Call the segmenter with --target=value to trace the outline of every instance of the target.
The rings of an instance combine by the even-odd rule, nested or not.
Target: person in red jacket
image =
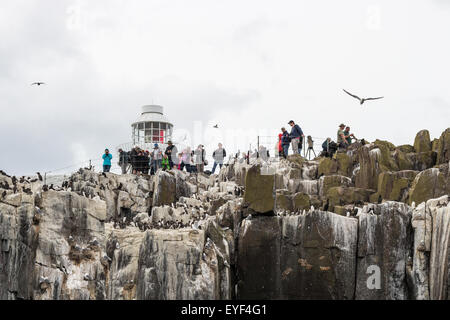
[[[283,134],[281,133],[277,136],[279,137],[277,145],[278,153],[280,157],[284,157],[283,147],[282,144],[282,140]]]

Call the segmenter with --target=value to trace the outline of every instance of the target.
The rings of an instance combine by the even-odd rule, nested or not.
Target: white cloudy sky
[[[449,125],[450,92],[449,87],[450,63],[450,1],[442,0],[319,0],[315,1],[209,0],[1,0],[0,8],[0,169],[16,174],[27,174],[59,168],[101,155],[102,149],[130,141],[130,124],[139,114],[140,106],[154,102],[165,106],[165,113],[177,127],[193,131],[193,121],[203,122],[202,141],[208,145],[224,140],[233,149],[249,142],[257,133],[272,134],[290,119],[296,120],[307,134],[317,137],[335,136],[339,122],[349,123],[358,137],[387,139],[397,144],[412,143],[416,132],[427,127],[435,138]],[[385,95],[385,100],[368,103],[363,107],[342,92],[342,87],[363,96]],[[30,83],[38,80],[48,82],[47,86],[31,87]],[[211,131],[211,123],[220,123],[221,131]]]

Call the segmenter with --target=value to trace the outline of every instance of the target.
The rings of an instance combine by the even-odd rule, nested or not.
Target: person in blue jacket
[[[302,141],[304,137],[304,134],[299,125],[297,124],[292,120],[290,120],[288,124],[292,127],[291,132],[289,136],[291,139],[292,149],[294,154],[301,154],[302,146]]]
[[[110,172],[111,165],[112,155],[110,154],[108,149],[105,149],[105,152],[103,156],[102,155],[103,161],[103,172]]]

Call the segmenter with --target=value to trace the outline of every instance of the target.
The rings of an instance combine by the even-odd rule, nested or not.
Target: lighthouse
[[[144,149],[151,149],[155,143],[165,145],[171,139],[173,131],[173,125],[168,118],[164,116],[163,110],[164,112],[163,106],[157,105],[144,105],[141,114],[135,122],[131,124],[132,130],[132,143]]]

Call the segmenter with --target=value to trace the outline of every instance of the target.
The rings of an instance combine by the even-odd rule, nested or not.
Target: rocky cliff
[[[332,158],[318,158],[310,162],[298,156],[268,164],[254,158],[249,164],[237,161],[223,168],[217,176],[191,175],[181,171],[158,172],[156,176],[101,174],[82,168],[60,187],[44,186],[38,179],[16,178],[1,172],[0,180],[0,299],[334,299],[450,299],[450,202],[450,128],[432,142],[428,131],[419,131],[413,145],[396,146],[386,141],[352,145],[346,152],[339,152]]]

